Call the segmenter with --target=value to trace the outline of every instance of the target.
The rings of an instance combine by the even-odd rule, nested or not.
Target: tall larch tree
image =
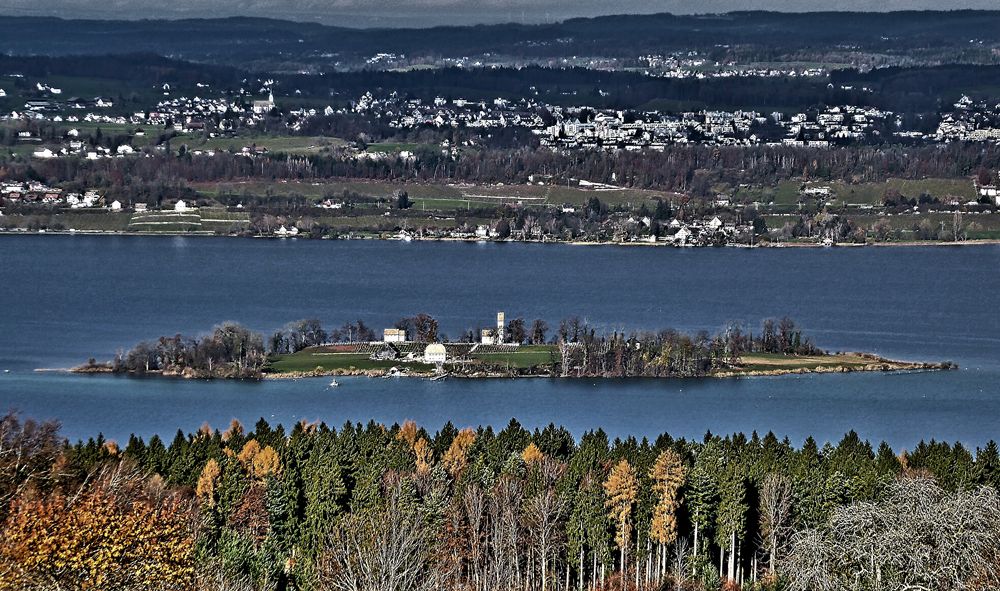
[[[632,535],[632,514],[639,488],[638,481],[635,471],[626,459],[621,459],[612,469],[604,485],[607,498],[604,504],[609,511],[609,516],[616,526],[615,541],[619,549],[620,555],[619,567],[623,577],[626,572],[628,551]]]
[[[678,513],[681,503],[679,492],[685,481],[687,471],[682,459],[674,450],[668,448],[660,453],[649,474],[653,483],[652,487],[656,498],[650,530],[650,537],[657,544],[656,557],[656,575],[659,580],[665,575],[667,559],[667,547],[676,540],[678,533]]]

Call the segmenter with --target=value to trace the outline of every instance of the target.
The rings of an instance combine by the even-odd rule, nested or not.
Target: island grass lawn
[[[516,351],[500,353],[491,353],[475,354],[474,358],[492,365],[507,365],[518,368],[529,368],[552,363],[558,361],[558,347],[554,345],[523,345]]]
[[[830,368],[860,368],[877,362],[874,358],[853,354],[836,354],[816,356],[799,356],[763,353],[744,354],[736,371],[793,371],[803,369]]]
[[[429,364],[408,362],[404,363],[398,360],[371,360],[368,354],[350,353],[334,353],[311,350],[305,350],[298,353],[272,356],[266,373],[279,374],[283,373],[310,372],[318,368],[322,371],[351,370],[388,370],[394,367],[402,368],[420,372],[431,372],[435,367]]]
[[[432,373],[434,365],[417,362],[405,362],[401,360],[373,360],[365,353],[332,351],[327,348],[320,347],[301,351],[297,353],[272,356],[265,372],[273,375],[318,372],[357,371],[384,371],[395,367],[417,373]],[[884,363],[891,369],[895,367],[908,368],[909,364],[880,359],[872,356],[854,353],[842,353],[825,355],[805,356],[760,353],[743,355],[740,365],[727,370],[721,370],[713,373],[727,375],[751,374],[760,372],[787,373],[843,369],[848,370],[870,369]],[[543,368],[558,362],[558,347],[553,344],[520,346],[516,351],[472,354],[473,359],[493,367],[507,367],[520,369]]]

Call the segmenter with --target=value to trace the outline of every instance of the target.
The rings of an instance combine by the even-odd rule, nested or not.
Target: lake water
[[[798,443],[808,435],[835,442],[849,428],[874,441],[909,447],[921,438],[958,439],[975,447],[1000,435],[1000,246],[801,249],[687,249],[507,244],[285,241],[180,237],[74,236],[0,236],[0,371],[0,409],[14,408],[29,416],[60,419],[67,437],[86,437],[101,432],[113,438],[197,429],[204,421],[223,428],[233,416],[251,424],[260,416],[287,424],[297,420],[396,422],[411,418],[434,430],[450,419],[458,426],[505,425],[513,416],[529,427],[558,423],[577,433],[600,426],[613,435],[654,436],[662,432],[698,438],[706,432],[773,431]],[[38,373],[33,369],[69,367],[93,356],[103,360],[141,340],[174,333],[199,334],[223,320],[236,320],[264,333],[303,316],[319,318],[329,327],[360,318],[377,329],[420,311],[436,316],[447,334],[490,324],[496,311],[555,323],[576,314],[607,330],[669,327],[715,331],[734,321],[756,330],[764,317],[787,315],[797,320],[821,347],[834,350],[863,350],[907,360],[953,360],[962,370],[942,373],[822,375],[724,380],[612,381],[529,380],[447,381],[343,379],[339,389],[326,389],[326,381],[204,382]]]

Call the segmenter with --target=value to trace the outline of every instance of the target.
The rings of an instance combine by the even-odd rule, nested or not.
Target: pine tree
[[[738,548],[745,536],[746,530],[746,517],[748,509],[746,497],[747,493],[744,479],[730,469],[723,477],[720,483],[720,498],[716,524],[716,537],[717,543],[723,556],[728,545],[728,557],[727,580],[736,580],[738,560],[737,556]]]

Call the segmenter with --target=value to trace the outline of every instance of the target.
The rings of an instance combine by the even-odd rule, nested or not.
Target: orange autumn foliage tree
[[[632,511],[638,492],[638,481],[635,471],[626,459],[622,459],[612,468],[608,477],[603,486],[607,496],[605,505],[609,512],[609,517],[616,524],[615,541],[620,551],[620,571],[624,573],[627,562],[628,547],[632,533]]]
[[[4,535],[0,540],[0,588],[101,589],[177,589],[191,587],[194,575],[194,530],[190,505],[173,495],[152,494],[144,487],[141,475],[120,464],[106,471],[76,494],[52,493],[43,497],[23,495],[12,502],[8,516],[3,525]]]
[[[221,467],[215,459],[209,459],[199,477],[196,488],[196,495],[211,506],[215,504],[215,494],[216,486],[221,475]]]
[[[529,465],[533,465],[540,464],[545,458],[544,454],[536,444],[532,442],[522,451],[522,458],[525,463]]]
[[[433,465],[433,451],[430,445],[426,439],[422,437],[414,443],[413,449],[415,456],[415,460],[416,470],[418,474],[427,474]]]
[[[237,458],[242,465],[249,471],[251,468],[253,460],[261,450],[260,444],[255,439],[251,439],[245,443],[241,451],[237,454]]]
[[[673,543],[677,536],[677,512],[680,506],[678,492],[685,482],[686,469],[679,455],[671,449],[667,449],[659,455],[649,474],[653,482],[652,488],[657,497],[657,502],[654,507],[650,530],[651,539],[663,545],[667,545]]]
[[[278,475],[280,472],[280,459],[276,451],[270,446],[266,446],[253,458],[251,466],[253,476],[262,480],[271,475]]]
[[[415,444],[419,434],[419,430],[415,422],[411,420],[408,420],[404,422],[396,436],[396,439],[405,442],[412,449]]]
[[[467,428],[460,431],[454,439],[442,459],[442,464],[449,474],[454,478],[458,478],[466,468],[468,461],[468,453],[475,441],[476,435],[472,429]]]
[[[247,472],[255,478],[262,480],[271,475],[278,475],[280,472],[280,458],[277,452],[269,445],[262,448],[255,439],[251,439],[244,445],[242,449],[237,455],[237,459]]]
[[[408,445],[415,455],[415,466],[417,474],[427,474],[433,465],[433,450],[428,442],[424,437],[420,436],[419,429],[414,421],[408,420],[404,422],[396,436],[396,440],[404,442]]]

